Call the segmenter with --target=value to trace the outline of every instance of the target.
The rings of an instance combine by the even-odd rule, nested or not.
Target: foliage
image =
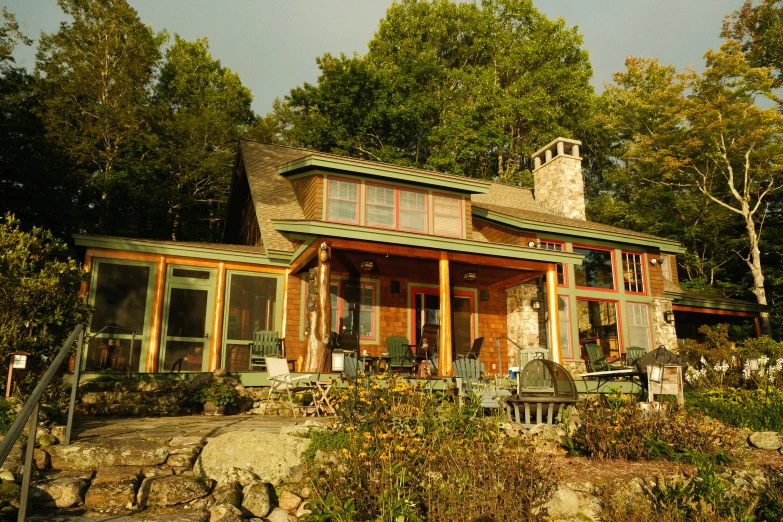
[[[13,403],[3,398],[0,398],[0,434],[5,434],[12,424],[16,417],[16,411]]]
[[[333,450],[335,463],[316,462],[307,469],[317,495],[310,503],[311,514],[307,520],[339,521],[356,520],[475,520],[480,519],[545,520],[545,513],[540,510],[553,491],[554,481],[543,457],[520,445],[506,442],[500,435],[497,417],[483,417],[476,403],[461,405],[409,383],[405,379],[391,375],[368,382],[363,376],[341,387],[334,387],[339,421],[337,431],[330,435],[317,435],[320,447]]]
[[[286,143],[362,158],[433,169],[482,178],[499,177],[502,181],[515,184],[529,178],[529,154],[559,135],[580,135],[588,116],[593,93],[589,81],[592,71],[577,29],[566,29],[564,19],[549,20],[527,0],[485,0],[479,4],[447,1],[405,0],[390,6],[365,56],[325,55],[317,61],[322,73],[316,86],[308,84],[292,90],[268,121],[277,124],[278,134]]]
[[[196,404],[203,404],[208,401],[217,406],[235,405],[239,397],[236,386],[213,379],[200,384],[194,392],[192,399]]]
[[[671,411],[666,415],[644,414],[634,399],[615,393],[590,398],[579,407],[579,416],[582,424],[572,433],[567,435],[563,444],[577,454],[597,459],[620,458],[631,460],[672,458],[687,461],[692,461],[705,458],[720,461],[727,460],[727,452],[737,441],[733,431],[726,430],[716,421],[710,421],[699,413],[684,409]]]
[[[736,427],[757,431],[776,431],[783,432],[783,391],[777,388],[770,388],[766,390],[746,390],[738,388],[728,388],[720,390],[692,390],[685,393],[689,406],[704,414]]]
[[[779,30],[783,23],[783,5],[780,0],[762,0],[755,6],[753,0],[746,0],[742,7],[726,18],[721,35],[725,38],[730,38],[742,43],[742,49],[750,63],[757,67],[772,67],[777,73],[778,83],[783,79],[783,33]]]
[[[21,230],[19,221],[12,215],[6,215],[0,222],[0,360],[5,367],[11,351],[24,350],[34,355],[29,360],[25,374],[24,388],[33,386],[48,365],[47,360],[54,356],[73,329],[77,324],[86,322],[91,309],[78,294],[79,284],[86,279],[76,260],[64,257],[67,251],[65,244],[54,238],[50,232],[34,227],[29,233]]]

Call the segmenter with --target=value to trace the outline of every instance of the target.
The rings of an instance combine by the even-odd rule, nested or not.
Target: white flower
[[[743,378],[746,380],[750,379],[752,374],[751,369],[750,371],[749,363],[746,361],[743,368]]]
[[[708,364],[707,360],[703,357],[705,356],[701,356],[700,360],[701,364],[706,365]]]
[[[728,370],[729,366],[729,365],[724,359],[721,363],[717,364],[713,367],[716,372],[724,373]]]

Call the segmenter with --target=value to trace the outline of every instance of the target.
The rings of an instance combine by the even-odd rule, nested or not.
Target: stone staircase
[[[80,400],[76,408],[76,413],[83,416],[173,416],[191,413],[191,409],[188,403],[188,383],[174,380],[159,380],[155,381],[135,380],[125,380],[87,381],[80,384],[79,389]]]

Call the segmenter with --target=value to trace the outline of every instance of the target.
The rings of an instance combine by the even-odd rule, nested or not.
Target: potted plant
[[[224,415],[226,406],[235,405],[238,398],[238,392],[232,384],[209,381],[203,384],[196,390],[195,401],[203,405],[205,414],[210,415]]]

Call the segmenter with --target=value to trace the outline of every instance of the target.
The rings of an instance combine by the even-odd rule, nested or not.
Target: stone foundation
[[[654,298],[653,305],[654,349],[661,345],[672,351],[677,352],[678,348],[677,337],[674,323],[670,324],[665,321],[664,316],[664,312],[672,310],[672,302],[670,299],[658,298]]]

